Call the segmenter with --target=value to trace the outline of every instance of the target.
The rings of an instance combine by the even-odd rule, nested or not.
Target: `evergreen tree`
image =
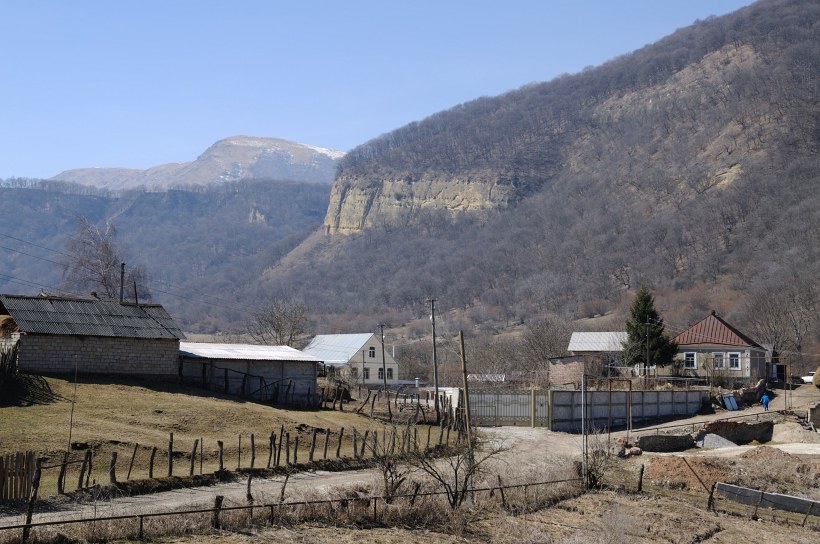
[[[642,286],[636,295],[630,309],[630,316],[625,325],[628,337],[623,350],[624,364],[633,365],[637,364],[662,367],[671,363],[677,351],[677,343],[665,333],[665,326],[660,316],[654,306],[654,298],[646,287]]]

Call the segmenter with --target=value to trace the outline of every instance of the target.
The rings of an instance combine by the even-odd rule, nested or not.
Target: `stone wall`
[[[179,341],[175,339],[145,339],[79,336],[39,335],[23,334],[20,339],[19,356],[19,368],[21,372],[49,374],[71,374],[76,368],[79,373],[112,374],[121,374],[147,376],[176,376],[178,372],[179,350]]]

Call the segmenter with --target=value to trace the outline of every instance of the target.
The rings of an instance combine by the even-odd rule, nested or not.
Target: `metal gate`
[[[550,423],[549,412],[550,396],[548,391],[526,390],[522,391],[470,391],[470,406],[472,423],[477,425],[549,427]]]

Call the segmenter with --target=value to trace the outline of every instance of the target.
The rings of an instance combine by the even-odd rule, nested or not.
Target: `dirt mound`
[[[777,448],[766,446],[759,446],[745,452],[739,456],[739,459],[747,460],[753,462],[757,462],[765,464],[770,463],[774,464],[779,463],[790,463],[799,462],[798,458]]]
[[[771,441],[777,443],[820,443],[820,433],[810,431],[805,429],[797,422],[785,422],[783,423],[775,424]]]
[[[652,484],[672,489],[686,489],[707,494],[713,483],[717,481],[727,481],[730,470],[729,462],[723,459],[711,457],[694,457],[665,456],[661,457],[653,457],[646,472],[646,476]]]

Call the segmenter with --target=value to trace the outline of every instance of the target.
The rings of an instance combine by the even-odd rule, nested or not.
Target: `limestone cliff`
[[[443,210],[449,216],[462,212],[478,212],[486,210],[507,207],[515,197],[515,189],[512,185],[500,183],[485,173],[465,173],[453,176],[435,172],[428,172],[416,178],[386,175],[382,178],[363,179],[359,177],[342,174],[334,183],[324,224],[326,234],[351,234],[366,228],[384,224],[398,225],[416,219],[422,211]]]

